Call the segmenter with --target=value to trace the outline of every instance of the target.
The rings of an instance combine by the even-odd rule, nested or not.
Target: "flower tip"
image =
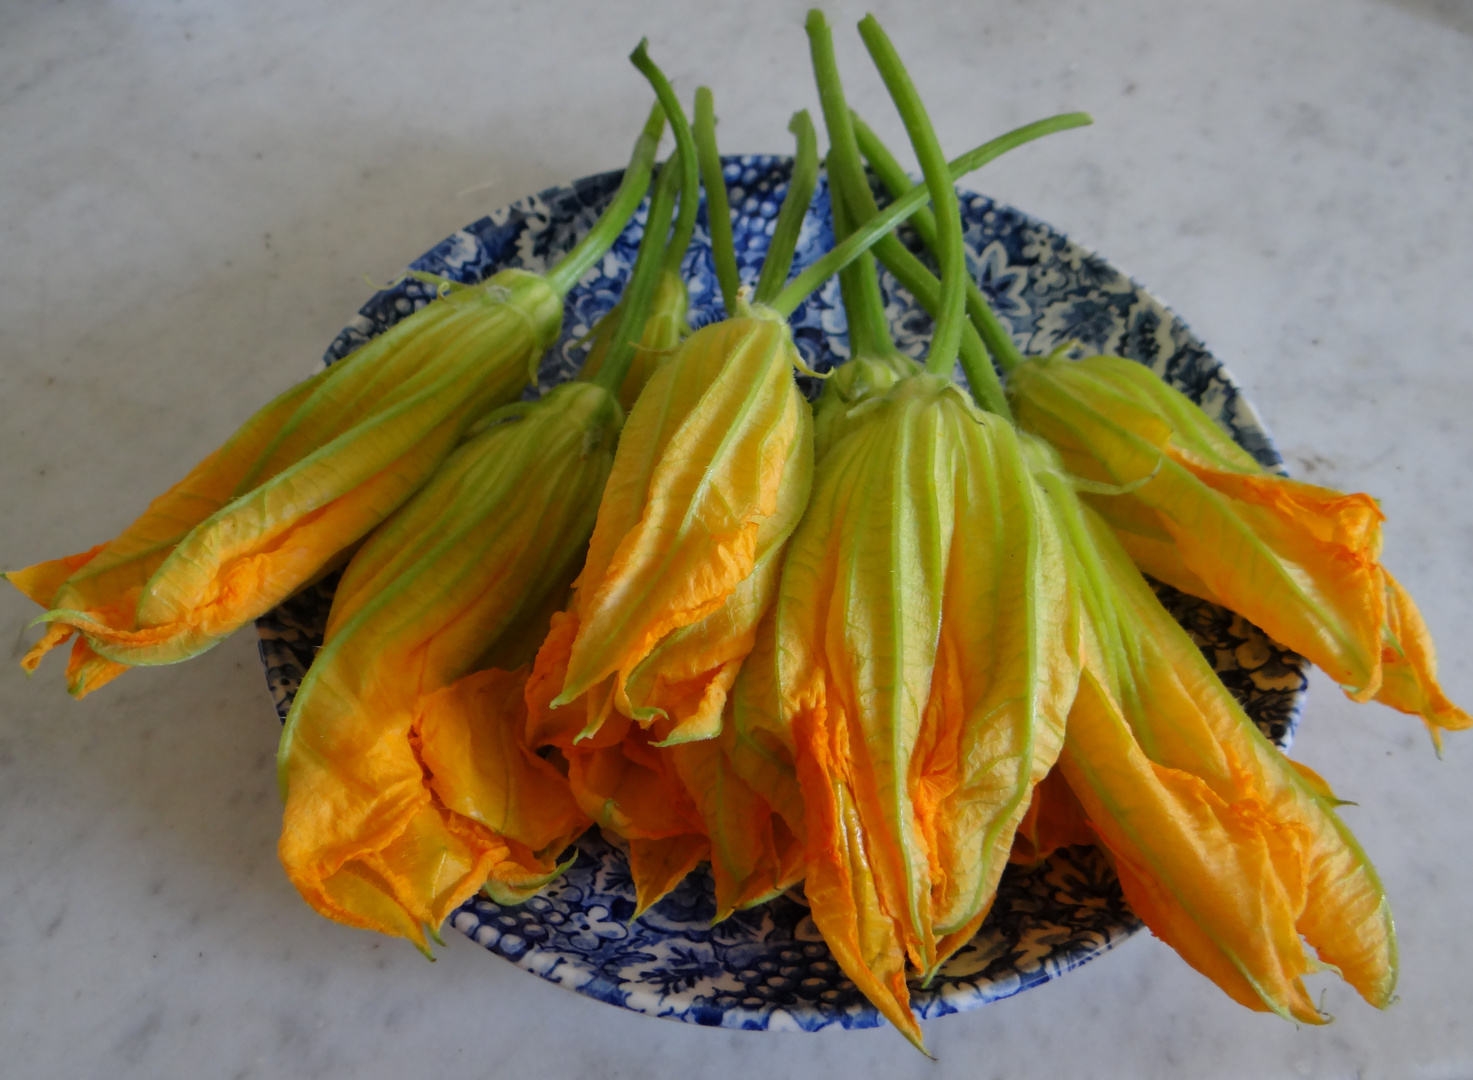
[[[656,706],[636,706],[631,709],[633,719],[646,727],[657,719],[668,720],[668,714],[664,709]],[[666,745],[669,740],[664,743],[656,743],[657,746]]]

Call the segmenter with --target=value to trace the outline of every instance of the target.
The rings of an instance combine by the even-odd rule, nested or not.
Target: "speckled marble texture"
[[[8,658],[0,673],[0,1075],[31,1078],[522,1076],[529,1077],[1215,1077],[1452,1078],[1472,1076],[1473,906],[1473,740],[1454,737],[1439,764],[1416,722],[1377,707],[1354,707],[1317,679],[1295,752],[1361,805],[1345,813],[1386,878],[1402,935],[1401,1001],[1379,1015],[1330,977],[1319,980],[1337,1024],[1311,1031],[1242,1010],[1144,936],[1059,982],[926,1028],[935,1066],[887,1030],[802,1035],[708,1031],[634,1016],[542,983],[452,934],[434,966],[401,945],[323,922],[299,900],[276,866],[275,722],[248,632],[186,666],[135,672],[79,705],[64,697],[58,660],[28,683]],[[624,55],[643,32],[684,95],[702,78],[716,90],[725,150],[785,150],[788,113],[814,104],[798,3],[396,4],[14,3],[0,6],[0,565],[16,567],[106,538],[269,395],[305,374],[376,282],[462,224],[529,191],[620,164],[648,100]],[[1444,685],[1473,703],[1473,507],[1467,469],[1473,394],[1473,11],[1464,0],[1291,0],[908,3],[875,6],[913,68],[947,146],[958,149],[1038,114],[1083,107],[1099,122],[999,161],[969,184],[1044,218],[1133,274],[1179,310],[1260,403],[1296,475],[1376,493],[1388,513],[1387,562],[1418,598],[1443,648]],[[854,36],[840,29],[839,44],[854,103],[892,137],[900,130]],[[0,606],[6,658],[22,652],[32,607],[8,591]],[[829,13],[842,29],[863,10],[836,4]]]

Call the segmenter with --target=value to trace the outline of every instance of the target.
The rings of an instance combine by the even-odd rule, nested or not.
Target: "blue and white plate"
[[[711,878],[702,868],[642,917],[631,921],[636,897],[625,853],[593,832],[580,839],[576,865],[542,895],[514,908],[476,897],[451,915],[454,927],[521,968],[586,995],[633,1011],[698,1024],[754,1030],[879,1026],[878,1012],[841,973],[798,895],[787,896],[714,925]],[[1281,465],[1271,440],[1232,379],[1179,318],[1127,276],[1043,223],[977,194],[960,193],[970,269],[1023,350],[1037,355],[1073,339],[1090,351],[1120,354],[1144,363],[1195,400],[1266,467]],[[993,910],[973,941],[952,958],[928,988],[911,985],[912,1004],[922,1019],[970,1009],[1054,978],[1105,952],[1140,929],[1103,857],[1092,848],[1071,848],[1036,868],[1008,867]],[[443,240],[411,266],[469,283],[509,266],[543,271],[585,234],[614,192],[621,174],[608,173],[542,192],[489,215]],[[1286,749],[1297,723],[1305,686],[1305,662],[1229,612],[1162,587],[1161,595],[1265,734]],[[284,718],[325,626],[335,578],[305,590],[259,621],[260,651],[278,713]],[[643,231],[643,209],[608,254],[567,297],[562,336],[541,364],[535,395],[572,376],[582,359],[578,341],[619,298]],[[792,166],[783,156],[725,158],[736,246],[744,282],[755,282]],[[835,280],[797,309],[792,320],[795,339],[809,365],[822,371],[847,358],[846,321]],[[409,279],[374,295],[326,351],[327,364],[341,358],[433,298],[433,287]],[[703,211],[685,266],[695,328],[723,317]],[[928,342],[931,321],[894,279],[881,275],[892,334],[902,349],[920,358]],[[822,182],[802,228],[794,270],[807,266],[832,245],[830,206]]]

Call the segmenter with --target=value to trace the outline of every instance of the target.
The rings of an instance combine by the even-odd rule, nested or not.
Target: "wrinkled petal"
[[[1300,979],[1311,969],[1295,928],[1295,913],[1301,903],[1278,874],[1274,858],[1287,844],[1260,815],[1237,812],[1196,776],[1152,763],[1141,751],[1124,720],[1089,673],[1085,676],[1071,716],[1061,766],[1112,856],[1128,902],[1139,917],[1190,964],[1245,1007],[1261,1010],[1269,1008],[1305,1023],[1322,1022]]]
[[[1020,423],[1050,440],[1060,451],[1069,470],[1086,479],[1115,486],[1118,493],[1089,495],[1091,503],[1110,523],[1136,563],[1155,578],[1233,610],[1325,670],[1356,700],[1376,700],[1423,717],[1431,730],[1469,727],[1473,719],[1446,699],[1436,681],[1434,652],[1415,608],[1380,565],[1382,515],[1373,499],[1296,482],[1264,470],[1191,402],[1138,363],[1102,355],[1077,362],[1046,357],[1028,361],[1010,376],[1009,391]]]
[[[759,565],[772,558],[796,523],[811,477],[811,419],[791,377],[795,353],[785,322],[765,314],[730,319],[694,333],[650,380],[626,426],[570,614],[578,620],[557,705],[561,708],[584,696],[584,737],[596,732],[614,710],[645,723],[685,706],[679,718],[690,722],[676,740],[714,735],[736,667],[749,649],[771,587],[768,573],[743,591]]]
[[[674,889],[700,863],[710,857],[710,844],[704,835],[687,833],[664,838],[650,839],[636,838],[629,841],[631,874],[636,887],[636,918]]]
[[[79,630],[97,655],[122,665],[171,663],[196,655],[319,575],[425,482],[477,415],[515,396],[526,383],[529,365],[556,334],[562,305],[540,277],[507,270],[482,286],[456,290],[270,404],[115,540],[100,549],[55,589],[45,620]],[[43,564],[32,577],[54,584],[53,567]]]
[[[1388,1004],[1395,979],[1395,938],[1384,891],[1364,853],[1334,811],[1336,800],[1321,778],[1291,765],[1248,719],[1193,643],[1157,600],[1103,521],[1085,511],[1071,536],[1081,557],[1080,582],[1097,639],[1067,731],[1061,767],[1116,864],[1127,898],[1148,926],[1239,1002],[1311,1023],[1320,1021],[1300,978],[1317,967],[1304,953],[1301,938],[1375,1006]]]
[[[446,808],[534,851],[552,848],[560,851],[589,824],[572,799],[566,778],[548,762],[529,751],[524,741],[526,668],[515,672],[492,669],[473,673],[426,697],[421,704],[418,726],[421,759],[429,774],[429,786]]]
[[[791,726],[783,714],[776,654],[776,607],[772,607],[759,625],[755,645],[740,671],[731,696],[729,755],[734,771],[782,817],[787,829],[800,840],[805,839],[804,806],[795,766],[795,746]]]
[[[1034,786],[1047,775],[1058,757],[1080,667],[1080,624],[1069,589],[1063,539],[1055,509],[1037,485],[1011,426],[990,420],[963,431],[967,456],[955,479],[957,509],[931,693],[912,770],[913,797],[927,833],[933,864],[932,916],[939,939],[932,971],[972,938],[991,907],[1017,825],[1028,808]]]
[[[856,872],[840,863],[856,857],[837,799],[854,818],[866,868],[860,876],[894,924],[895,940],[874,957],[883,963],[895,948],[925,969],[935,953],[929,914],[930,864],[908,786],[912,756],[930,695],[955,509],[953,484],[960,454],[935,396],[911,395],[879,412],[826,453],[809,509],[789,551],[779,598],[776,650],[783,709],[791,718],[808,821],[810,891],[815,876],[833,883],[836,901],[850,893],[838,883]],[[810,894],[815,920],[826,935],[829,911]],[[815,832],[816,805],[833,804],[820,818],[826,828]]]
[[[521,674],[490,673],[459,683],[506,634],[523,628],[528,613],[545,610],[547,595],[566,588],[591,528],[622,415],[606,390],[569,383],[538,403],[511,412],[460,447],[425,488],[375,534],[345,571],[340,587],[348,614],[329,617],[329,634],[296,695],[282,738],[278,763],[287,804],[279,853],[290,877],[309,901],[333,918],[344,914],[329,902],[328,883],[349,864],[365,866],[370,877],[356,872],[352,895],[362,897],[368,880],[385,886],[412,921],[438,925],[429,917],[492,877],[507,896],[552,873],[562,845],[584,825],[568,796],[529,806],[509,804],[519,796],[555,793],[561,777],[522,747]],[[443,848],[443,871],[415,861],[419,850],[435,861]]]
[[[1437,665],[1435,647],[1425,624],[1412,599],[1388,572],[1383,575],[1387,592],[1387,636],[1382,652],[1383,672],[1382,685],[1375,699],[1398,710],[1422,717],[1435,742],[1440,745],[1440,730],[1465,730],[1473,726],[1473,717],[1455,705],[1443,692],[1436,679]]]
[[[678,745],[665,750],[674,760],[676,772],[697,805],[709,841],[708,853],[714,881],[717,912],[713,922],[720,922],[734,911],[769,899],[797,882],[803,874],[802,852],[791,833],[765,800],[740,778],[732,766],[729,755],[730,733],[724,730],[721,738]]]

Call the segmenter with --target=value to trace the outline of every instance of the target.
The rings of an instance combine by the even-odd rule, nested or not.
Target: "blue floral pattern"
[[[539,897],[513,907],[476,897],[452,914],[451,924],[494,953],[550,981],[623,1008],[691,1023],[747,1029],[803,1029],[877,1026],[879,1014],[839,969],[811,919],[800,889],[715,925],[711,877],[702,867],[638,920],[626,852],[593,831],[579,840],[577,862]],[[970,269],[1020,347],[1038,354],[1074,340],[1088,351],[1117,353],[1144,363],[1195,400],[1266,467],[1283,467],[1270,439],[1229,375],[1176,315],[1102,259],[1036,220],[978,194],[961,193]],[[1051,979],[1113,948],[1139,928],[1103,855],[1091,848],[1070,848],[1036,867],[1009,866],[993,909],[977,936],[948,962],[929,987],[911,986],[913,1006],[923,1019],[970,1009]],[[469,284],[507,265],[543,271],[586,232],[617,186],[620,174],[608,172],[524,199],[449,236],[411,266]],[[1158,592],[1265,734],[1286,749],[1297,724],[1305,686],[1305,662],[1234,614],[1159,585]],[[332,576],[302,591],[258,622],[261,655],[278,713],[283,719],[322,635],[337,579]],[[644,228],[643,207],[612,249],[567,297],[562,335],[543,360],[532,397],[571,377],[581,360],[581,340],[618,299]],[[724,159],[742,280],[754,284],[792,168],[789,158],[746,155]],[[847,358],[846,322],[836,282],[830,281],[796,310],[793,335],[807,363],[820,372]],[[326,351],[330,364],[434,298],[435,286],[408,278],[373,296]],[[684,264],[696,327],[723,317],[703,208]],[[932,324],[904,289],[882,273],[882,292],[896,342],[909,355],[923,357]],[[794,274],[832,246],[828,193],[821,181],[800,234]],[[816,393],[817,380],[802,379],[806,393]]]

